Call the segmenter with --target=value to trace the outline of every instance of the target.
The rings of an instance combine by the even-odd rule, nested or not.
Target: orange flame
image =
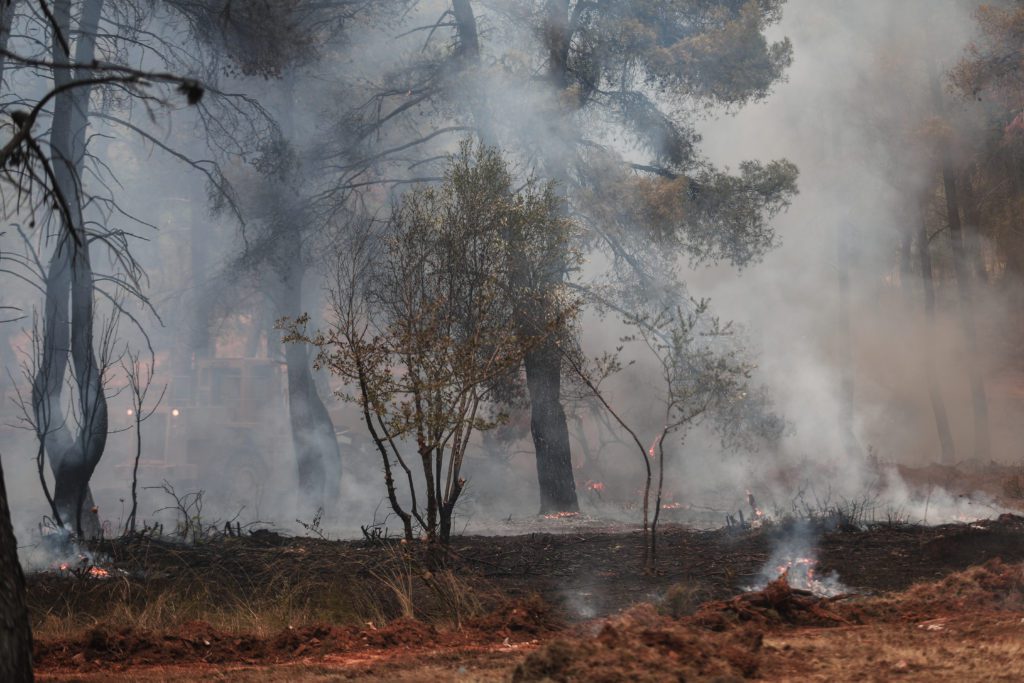
[[[661,434],[653,440],[647,452],[650,458],[655,458],[655,450],[661,438]]]

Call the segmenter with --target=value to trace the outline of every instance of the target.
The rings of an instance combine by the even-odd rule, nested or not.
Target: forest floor
[[[1005,514],[996,520],[925,527],[892,522],[857,528],[835,519],[705,531],[670,525],[660,530],[656,570],[645,571],[639,531],[574,527],[568,518],[561,533],[457,537],[446,556],[428,556],[409,545],[387,541],[334,541],[263,534],[212,537],[191,546],[146,536],[108,541],[97,549],[105,579],[88,570],[35,573],[28,578],[39,679],[57,681],[318,680],[417,681],[579,680],[884,680],[1023,680],[1024,669],[1024,518]],[[817,576],[837,575],[842,594],[827,598],[758,580],[771,556],[796,536],[817,555]]]

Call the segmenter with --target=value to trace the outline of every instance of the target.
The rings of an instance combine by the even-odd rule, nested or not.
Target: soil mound
[[[1008,564],[999,559],[993,559],[984,564],[951,574],[938,581],[915,584],[903,592],[889,596],[876,598],[862,604],[862,608],[873,616],[882,617],[886,616],[910,620],[968,611],[1024,611],[1024,564]]]
[[[682,681],[721,681],[738,680],[756,675],[762,634],[753,630],[735,630],[728,634],[711,632],[659,615],[651,605],[641,605],[604,624],[596,636],[558,639],[530,655],[514,671],[513,682],[546,681],[592,681],[598,683],[637,681],[645,683],[664,683]]]
[[[704,603],[688,621],[714,631],[722,631],[746,624],[768,626],[784,624],[809,626],[846,625],[858,622],[854,614],[841,615],[832,605],[848,596],[840,596],[824,598],[807,591],[792,588],[784,575],[770,583],[762,590],[744,593],[729,600]]]
[[[495,633],[506,637],[521,636],[534,636],[562,630],[565,626],[565,620],[556,613],[550,604],[545,601],[538,595],[534,594],[527,598],[509,601],[491,613],[466,621],[465,627],[487,633]]]

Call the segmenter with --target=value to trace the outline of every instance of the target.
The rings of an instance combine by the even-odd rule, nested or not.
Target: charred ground
[[[656,572],[645,571],[639,531],[575,528],[569,517],[560,531],[507,536],[466,536],[453,539],[450,551],[440,554],[392,541],[331,541],[264,533],[216,537],[198,545],[184,545],[145,535],[103,542],[95,548],[112,578],[104,579],[45,572],[29,577],[29,598],[37,639],[35,659],[45,677],[97,675],[112,668],[157,680],[186,680],[199,667],[232,668],[245,680],[290,680],[289,675],[315,680],[332,672],[375,680],[416,680],[441,674],[455,680],[504,680],[520,665],[519,679],[598,680],[590,662],[606,661],[611,680],[634,680],[624,662],[640,650],[649,661],[678,661],[688,651],[703,653],[687,665],[690,676],[718,675],[767,677],[779,661],[763,643],[796,638],[793,627],[840,629],[825,639],[857,638],[890,626],[919,637],[909,624],[937,619],[941,631],[949,619],[981,618],[989,628],[1006,631],[1006,610],[1021,609],[1024,518],[1006,514],[995,520],[927,527],[890,522],[859,530],[824,519],[814,523],[820,572],[834,571],[856,597],[825,601],[807,594],[748,593],[748,604],[731,598],[750,586],[791,524],[768,524],[760,528],[703,531],[672,525],[662,530]]]

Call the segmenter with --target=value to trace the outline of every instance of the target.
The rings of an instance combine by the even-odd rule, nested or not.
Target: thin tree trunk
[[[918,243],[921,276],[924,295],[924,302],[926,325],[924,344],[924,369],[929,397],[933,413],[940,446],[941,463],[949,465],[955,462],[955,450],[946,407],[936,375],[934,339],[935,335],[935,296],[929,237],[925,218],[926,214],[923,206],[919,218]]]
[[[25,595],[25,582],[17,551],[17,544],[12,525],[3,472],[0,464],[0,680],[12,683],[28,683],[33,680],[32,637]]]

